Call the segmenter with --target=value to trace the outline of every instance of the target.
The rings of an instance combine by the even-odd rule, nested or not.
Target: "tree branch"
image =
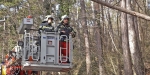
[[[122,12],[135,16],[142,18],[146,20],[150,20],[150,16],[143,14],[141,14],[141,13],[129,10],[126,9],[121,7],[115,6],[112,5],[106,2],[99,0],[90,0],[95,2],[101,4],[110,8],[115,9]]]

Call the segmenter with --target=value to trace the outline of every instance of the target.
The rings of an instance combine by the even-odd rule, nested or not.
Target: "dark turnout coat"
[[[44,31],[47,32],[53,32],[54,31],[54,27],[50,24],[47,22],[42,22],[42,23],[39,28],[39,29]]]
[[[73,38],[75,37],[76,33],[73,28],[69,25],[65,25],[61,23],[57,26],[56,31],[57,31],[61,34],[59,35],[67,35],[69,38],[69,34],[71,34]],[[65,31],[65,33],[63,33],[60,31]]]

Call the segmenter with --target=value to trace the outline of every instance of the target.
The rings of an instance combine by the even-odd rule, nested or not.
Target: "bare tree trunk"
[[[121,48],[121,35],[120,30],[121,32],[121,26],[119,22],[120,22],[120,17],[119,16],[120,12],[117,12],[117,27],[118,31],[117,29],[118,33],[119,39],[118,37],[119,41],[118,39],[118,46],[120,50]],[[118,68],[118,75],[122,75],[122,71],[120,70],[122,70],[121,65],[121,63],[120,64],[119,62],[121,62],[121,60],[121,59],[116,60],[118,61]],[[118,52],[118,59],[121,55],[120,52],[119,54]]]
[[[129,32],[128,30],[129,38],[129,43],[131,55],[134,69],[136,73],[136,75],[144,75],[144,70],[143,72],[144,69],[143,62],[141,57],[140,46],[138,43],[140,42],[138,42],[139,40],[139,36],[137,36],[138,34],[138,32],[136,32],[135,27],[135,25],[137,25],[136,21],[134,24],[134,17],[131,15],[127,15],[128,22],[128,26]],[[127,8],[128,10],[132,10],[131,5],[131,0],[126,0],[127,2]]]
[[[49,5],[48,0],[43,0],[43,8],[45,8],[44,11],[45,9],[44,15],[45,15],[49,14],[49,10],[48,12],[49,8]]]
[[[103,75],[103,71],[102,60],[102,43],[100,35],[101,37],[101,33],[100,29],[101,31],[100,27],[101,29],[100,20],[97,19],[100,19],[100,15],[99,14],[101,13],[97,13],[100,11],[100,7],[99,4],[94,2],[93,6],[94,4],[94,18],[96,18],[94,25],[95,24],[94,26],[96,26],[96,29],[94,28],[96,30],[95,34],[95,38],[97,50],[97,54],[99,63],[98,62],[99,70],[99,75]]]
[[[28,6],[27,4],[28,8],[28,13],[30,16],[31,14],[32,16],[31,11],[30,7],[31,9],[29,0],[27,0],[28,4],[27,2]]]
[[[107,37],[105,37],[106,31],[105,19],[104,16],[105,18],[104,13],[104,6],[102,5],[100,5],[101,17],[102,21],[100,21],[102,25],[101,24],[101,29],[100,32],[101,30],[100,36],[102,41],[103,39],[103,42],[101,42],[102,46],[102,48],[103,52],[105,52],[103,51],[107,49],[105,49],[106,43],[105,44]],[[104,74],[108,75],[107,70],[107,68],[105,67],[103,67],[103,74],[106,75]],[[104,56],[103,53],[102,56]],[[105,59],[104,58],[104,60],[105,60]]]
[[[132,65],[131,60],[129,47],[128,36],[128,30],[127,19],[127,15],[126,14],[122,12],[121,15],[121,26],[122,40],[122,45],[124,60],[124,74],[127,75],[133,75],[132,69]],[[121,5],[121,7],[125,8],[126,2],[126,0],[122,0]]]
[[[109,36],[113,38],[111,40],[115,39],[114,38],[113,33],[113,29],[111,19],[110,13],[108,8],[107,12],[108,16],[108,33],[111,35]],[[114,52],[114,48],[113,41],[111,41],[111,45],[110,46],[112,51]]]
[[[134,26],[135,26],[136,38],[137,38],[137,43],[136,44],[137,44],[137,47],[139,50],[136,50],[137,52],[136,54],[137,54],[137,57],[135,58],[136,59],[138,58],[139,60],[138,61],[139,64],[136,65],[139,67],[139,69],[137,68],[138,71],[140,71],[138,72],[139,73],[139,72],[143,74],[139,74],[139,75],[145,75],[145,68],[144,68],[144,63],[143,60],[141,56],[142,56],[142,52],[141,52],[140,37],[139,37],[140,35],[139,35],[139,27],[138,27],[139,26],[137,22],[137,17],[134,17]],[[139,69],[140,69],[140,70]],[[138,75],[138,74],[137,75]]]
[[[104,36],[105,37],[104,34],[105,34],[105,31],[106,29],[105,29],[105,19],[104,19],[104,6],[103,5],[101,5],[101,12],[103,13],[101,14],[101,19],[102,19],[102,28],[101,28],[101,31],[102,31],[102,40],[105,40]],[[102,46],[102,49],[104,50],[104,45]],[[104,44],[104,43],[103,43]]]
[[[85,4],[84,0],[80,0],[81,8],[81,12],[82,16],[81,23],[84,29],[83,28],[83,32],[85,40],[85,45],[86,59],[86,67],[87,75],[92,75],[90,73],[90,69],[91,63],[90,56],[89,43],[88,32],[87,23],[86,12],[85,8]]]
[[[100,34],[99,27],[98,29],[97,27],[96,31],[95,35],[96,33],[95,38],[96,42],[97,46],[96,44],[97,48],[97,52],[98,58],[99,64],[98,62],[99,70],[99,75],[103,75],[103,71],[102,60],[102,47]]]

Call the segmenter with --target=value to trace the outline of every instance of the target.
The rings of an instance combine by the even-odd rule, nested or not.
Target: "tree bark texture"
[[[100,12],[99,14],[100,8],[99,4],[94,2],[93,6],[94,4],[94,18],[96,18],[95,23],[94,23],[97,28],[94,30],[96,30],[95,34],[95,38],[97,50],[97,54],[99,63],[98,62],[99,70],[99,75],[103,75],[103,71],[102,60],[102,54],[103,50],[102,52],[102,47],[101,34],[101,30],[100,32],[101,28],[100,20],[97,19],[100,19],[100,14],[99,16]]]
[[[132,69],[132,65],[131,61],[130,52],[128,38],[128,28],[127,21],[127,17],[126,13],[123,13],[122,11],[121,16],[121,32],[122,36],[121,34],[122,38],[122,45],[124,60],[124,74],[127,75],[133,75]],[[126,2],[126,0],[122,0],[121,3],[121,7],[124,8],[125,8]]]
[[[128,14],[127,17],[128,30],[129,40],[129,44],[131,55],[133,65],[135,73],[137,74],[135,75],[144,75],[144,70],[143,72],[144,68],[142,58],[141,59],[140,45],[138,44],[139,42],[138,43],[139,39],[138,32],[136,32],[136,29],[138,28],[134,28],[138,25],[137,24],[134,20],[134,16]],[[132,10],[131,5],[131,0],[126,0],[127,9],[130,10]],[[135,19],[136,21],[136,18]]]
[[[82,16],[81,23],[83,28],[83,32],[85,40],[85,45],[86,59],[86,67],[87,75],[92,75],[90,73],[90,69],[91,63],[90,56],[89,43],[88,32],[87,23],[86,12],[85,8],[85,4],[84,0],[80,0],[81,8],[81,12]]]

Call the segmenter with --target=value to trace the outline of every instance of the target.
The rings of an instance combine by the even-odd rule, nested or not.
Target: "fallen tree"
[[[150,20],[150,16],[143,14],[141,14],[141,13],[130,10],[128,10],[124,8],[117,6],[115,6],[109,3],[99,0],[90,0],[95,2],[101,4],[110,8],[115,9],[122,12],[135,16],[142,18],[146,20]]]

